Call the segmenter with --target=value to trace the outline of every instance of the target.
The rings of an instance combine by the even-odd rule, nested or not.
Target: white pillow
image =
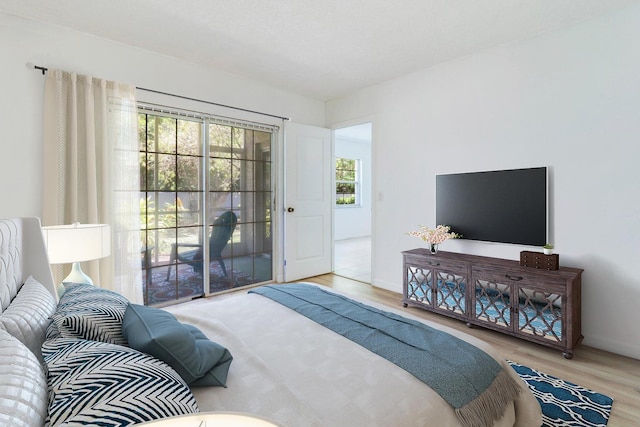
[[[26,346],[3,330],[0,330],[0,424],[4,427],[24,427],[43,426],[47,415],[48,399],[47,384],[43,368],[35,356]]]
[[[41,346],[45,339],[46,330],[50,322],[50,318],[56,310],[56,303],[54,297],[44,286],[31,276],[29,276],[10,305],[0,316],[0,329],[4,329],[28,347],[40,361],[42,361]]]

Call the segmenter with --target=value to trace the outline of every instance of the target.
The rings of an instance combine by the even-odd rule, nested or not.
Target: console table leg
[[[573,357],[573,353],[571,352],[563,352],[563,357],[567,359],[572,359]]]

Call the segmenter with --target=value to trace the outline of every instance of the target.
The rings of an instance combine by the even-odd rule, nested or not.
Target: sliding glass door
[[[272,280],[272,234],[271,213],[273,200],[271,150],[275,128],[219,119],[210,116],[173,112],[160,112],[153,108],[142,106],[139,115],[140,163],[141,170],[140,199],[142,232],[141,253],[146,305],[163,304]]]

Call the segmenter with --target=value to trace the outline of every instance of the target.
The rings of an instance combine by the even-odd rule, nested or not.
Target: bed
[[[90,339],[68,338],[52,328],[70,304],[62,300],[58,302],[41,235],[39,222],[35,217],[0,220],[0,342],[0,424],[10,426],[40,426],[51,420],[51,425],[91,425],[94,414],[111,419],[112,425],[127,425],[123,414],[134,414],[138,422],[203,411],[241,412],[269,419],[281,426],[462,426],[462,422],[452,407],[430,387],[396,364],[278,302],[257,293],[241,292],[208,299],[200,299],[159,310],[153,314],[169,315],[180,324],[201,332],[203,338],[230,352],[232,359],[222,357],[228,369],[219,385],[188,386],[184,376],[153,356],[129,347],[135,340],[129,329],[129,341],[119,341],[121,325],[104,327],[110,322],[92,319],[91,315],[73,316],[72,325],[82,324],[96,333]],[[520,392],[509,397],[503,413],[492,426],[541,426],[540,406],[524,384],[498,353],[487,344],[463,333],[434,324],[428,324],[483,350],[517,383]],[[105,306],[126,304],[120,297],[105,293],[106,303],[100,303],[100,317],[111,313]],[[88,400],[77,392],[75,380],[91,390],[102,387],[100,396]],[[427,323],[413,318],[405,312],[367,302],[369,306],[396,313],[421,324]],[[153,392],[145,395],[138,386],[143,377],[144,384],[155,383]],[[111,376],[126,380],[124,388],[112,390]],[[112,401],[107,405],[97,401],[105,396]],[[92,408],[86,414],[81,405]],[[80,399],[81,404],[74,406],[74,399]],[[112,414],[104,408],[117,408]],[[30,298],[23,297],[28,291],[32,293]]]

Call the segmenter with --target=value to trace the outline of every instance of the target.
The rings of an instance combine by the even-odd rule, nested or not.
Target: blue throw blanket
[[[521,388],[491,356],[474,346],[447,333],[395,314],[377,309],[312,285],[302,284],[265,286],[251,290],[250,293],[260,294],[286,306],[353,341],[397,365],[427,384],[455,409],[462,423],[469,426],[483,426],[491,424],[502,415],[507,404],[515,399]]]

